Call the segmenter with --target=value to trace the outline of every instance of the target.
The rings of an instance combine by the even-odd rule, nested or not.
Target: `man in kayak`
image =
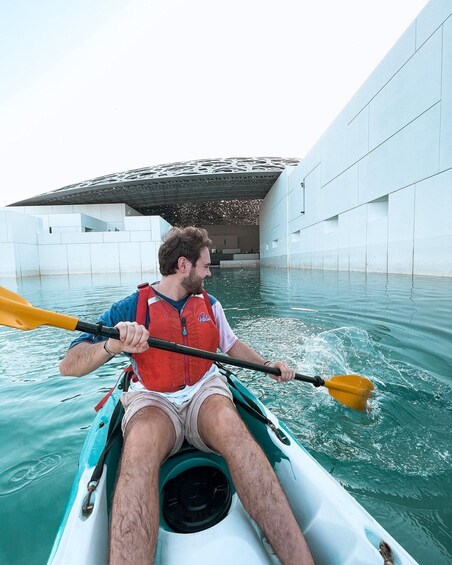
[[[159,262],[162,280],[151,285],[140,285],[138,292],[114,304],[99,319],[105,325],[114,326],[119,330],[120,340],[109,339],[83,334],[73,341],[60,366],[61,375],[81,376],[91,372],[118,354],[124,353],[129,355],[136,380],[121,397],[125,411],[122,423],[124,445],[112,507],[110,534],[110,565],[152,563],[156,548],[160,519],[158,481],[160,467],[167,457],[177,452],[185,439],[200,450],[220,454],[227,462],[237,493],[251,517],[258,523],[283,564],[312,564],[312,557],[275,474],[264,453],[251,435],[235,408],[229,388],[217,366],[210,361],[149,347],[147,340],[150,336],[214,352],[218,349],[232,357],[259,364],[266,364],[279,369],[281,376],[271,376],[280,383],[294,379],[295,373],[284,361],[269,362],[235,336],[227,321],[220,303],[203,290],[204,279],[210,276],[210,240],[205,230],[193,227],[170,229],[159,250]]]

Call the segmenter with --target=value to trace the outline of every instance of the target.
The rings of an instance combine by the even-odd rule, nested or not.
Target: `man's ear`
[[[180,257],[178,260],[178,270],[183,274],[187,273],[188,267],[189,260],[185,257]]]

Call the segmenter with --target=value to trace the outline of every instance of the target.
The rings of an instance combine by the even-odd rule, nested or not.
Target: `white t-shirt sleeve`
[[[219,330],[220,336],[220,343],[219,347],[222,353],[227,353],[236,342],[237,342],[238,338],[234,333],[230,326],[223,309],[219,301],[216,301],[212,307],[214,312],[216,325]]]

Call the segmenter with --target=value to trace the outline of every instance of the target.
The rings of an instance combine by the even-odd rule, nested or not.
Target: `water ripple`
[[[61,465],[63,458],[63,452],[56,452],[44,455],[36,459],[22,461],[6,469],[0,473],[0,496],[8,495],[17,491],[53,472]]]

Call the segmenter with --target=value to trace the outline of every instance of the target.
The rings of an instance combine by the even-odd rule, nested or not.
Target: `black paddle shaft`
[[[149,337],[148,342],[149,346],[168,351],[210,360],[216,362],[227,364],[247,369],[268,373],[278,376],[281,374],[279,369],[251,362],[246,361],[225,355],[211,352],[195,348],[156,338]],[[75,330],[114,339],[119,339],[119,331],[115,328],[104,326],[100,323],[94,324],[78,321]],[[309,376],[296,373],[295,378],[297,380],[310,383],[316,387],[324,386],[324,380],[319,376]]]

